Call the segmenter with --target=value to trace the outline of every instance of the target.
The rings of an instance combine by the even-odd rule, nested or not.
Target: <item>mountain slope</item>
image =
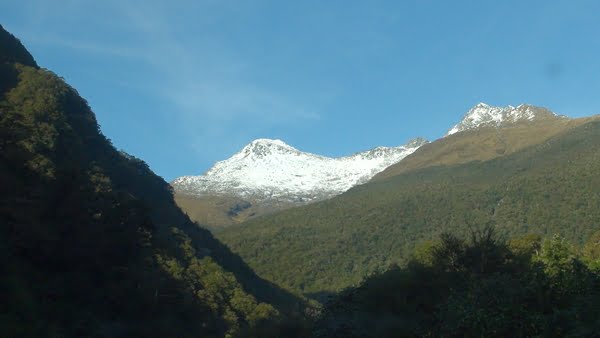
[[[299,302],[294,297],[256,276],[239,257],[233,254],[208,232],[197,227],[175,205],[170,186],[152,172],[144,162],[115,149],[100,132],[94,115],[85,101],[60,78],[47,70],[39,69],[31,56],[15,38],[0,27],[0,78],[2,82],[0,98],[0,260],[2,307],[0,311],[0,335],[9,337],[154,336],[194,336],[217,337],[238,332],[262,320],[276,319],[278,311],[270,304],[289,304],[280,308],[287,311]]]
[[[597,206],[600,202],[600,177],[594,173],[600,172],[600,123],[596,120],[568,130],[539,144],[528,147],[508,155],[481,162],[474,162],[445,166],[435,166],[414,170],[356,187],[333,199],[259,218],[216,234],[244,258],[260,275],[290,289],[300,290],[308,294],[336,290],[359,283],[361,279],[374,272],[386,269],[389,264],[403,261],[416,243],[429,239],[444,231],[462,234],[472,225],[494,222],[501,231],[511,235],[531,232],[544,233],[559,233],[574,241],[581,241],[597,228],[597,220],[600,216]]]
[[[19,63],[23,65],[37,68],[38,67],[33,57],[26,49],[20,41],[14,36],[5,30],[1,24],[0,26],[0,32],[2,32],[0,35],[0,64],[13,63]]]
[[[507,155],[532,145],[542,143],[551,137],[588,122],[595,118],[570,119],[553,113],[544,108],[527,105],[521,105],[516,108],[512,107],[492,107],[479,104],[472,108],[458,124],[450,130],[462,130],[451,134],[425,145],[398,163],[387,168],[372,179],[376,181],[398,175],[412,170],[439,165],[452,165],[477,161],[483,161]],[[472,123],[476,116],[480,120],[492,120],[491,124],[487,123]],[[529,111],[529,115],[522,113]]]
[[[189,176],[181,177],[173,181],[172,185],[177,194],[177,202],[190,216],[202,224],[213,225],[223,225],[237,222],[266,213],[329,198],[345,191],[356,185],[364,183],[380,171],[404,158],[427,142],[422,139],[415,139],[403,146],[395,147],[379,147],[371,150],[340,158],[331,158],[302,152],[278,140],[259,139],[252,142],[227,160],[219,162],[202,176]]]

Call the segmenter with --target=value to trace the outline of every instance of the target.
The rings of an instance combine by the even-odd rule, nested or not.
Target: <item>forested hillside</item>
[[[544,238],[533,235],[523,236],[507,241],[500,239],[491,227],[478,227],[471,232],[467,240],[447,233],[432,242],[417,248],[406,267],[394,267],[382,274],[369,278],[357,288],[344,290],[329,303],[315,327],[315,336],[320,337],[578,337],[596,337],[600,329],[600,278],[599,231],[589,239],[580,253],[572,244],[557,235]]]
[[[334,199],[256,219],[218,233],[219,237],[238,253],[262,276],[287,288],[310,294],[336,291],[358,283],[372,273],[385,270],[390,264],[404,263],[417,243],[435,238],[444,231],[460,235],[468,232],[470,227],[481,224],[494,224],[499,233],[510,237],[521,234],[534,233],[545,235],[560,234],[577,245],[581,243],[597,229],[600,216],[600,144],[600,122],[593,120],[544,141],[511,154],[486,161],[475,161],[463,164],[433,166],[404,173],[357,187]]]
[[[40,68],[19,41],[0,26],[0,273],[0,336],[7,337],[217,337],[235,335],[267,321],[275,325],[283,316],[301,308],[298,299],[256,276],[239,257],[233,254],[209,233],[190,221],[175,205],[170,186],[152,172],[144,162],[114,148],[108,139],[102,135],[93,112],[75,90],[50,71]]]

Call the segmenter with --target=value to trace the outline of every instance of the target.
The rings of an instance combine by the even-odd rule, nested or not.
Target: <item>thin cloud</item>
[[[49,45],[72,49],[84,53],[136,60],[150,66],[156,78],[155,83],[141,83],[140,88],[171,102],[174,110],[187,125],[211,123],[221,123],[215,129],[227,130],[227,123],[244,118],[268,128],[275,125],[296,123],[300,120],[314,120],[320,118],[313,107],[305,107],[273,88],[265,87],[244,78],[249,67],[244,61],[235,57],[235,51],[228,48],[215,39],[207,36],[198,36],[194,44],[180,42],[182,38],[171,31],[175,18],[166,16],[164,12],[167,6],[161,2],[146,2],[139,4],[120,1],[104,1],[102,8],[103,13],[111,13],[111,20],[93,19],[92,25],[102,29],[103,24],[127,29],[120,35],[127,35],[134,38],[124,45],[119,41],[110,41],[95,39],[78,39],[71,36],[62,36],[42,33],[38,31],[51,16],[54,21],[61,13],[49,7],[45,19],[39,12],[30,20],[37,23],[38,29],[27,31],[26,38],[33,43]],[[71,17],[85,17],[91,2],[74,2],[69,3],[63,10]],[[209,25],[215,23],[214,17],[199,11],[198,21],[205,15]],[[206,2],[199,5],[209,7],[214,12],[217,2]]]
[[[221,36],[222,28],[236,16],[246,15],[245,11],[254,9],[225,1],[175,3],[150,1],[137,3],[128,1],[107,0],[102,2],[82,1],[65,2],[62,7],[44,5],[44,11],[30,12],[24,9],[21,14],[24,19],[19,23],[21,36],[32,45],[70,49],[93,60],[101,59],[105,56],[110,70],[119,74],[118,78],[108,78],[102,74],[88,74],[116,86],[127,87],[158,103],[155,107],[144,113],[159,114],[159,118],[170,121],[168,128],[180,136],[181,147],[194,150],[194,159],[204,166],[226,156],[254,137],[274,137],[272,132],[286,128],[315,123],[321,118],[318,108],[297,93],[283,92],[280,88],[255,80],[260,69],[242,57],[236,47]],[[173,13],[187,8],[195,14],[183,13],[184,20]],[[44,0],[32,0],[32,3],[44,4]],[[95,99],[107,100],[111,97]]]
[[[33,43],[53,46],[62,48],[66,48],[85,53],[98,55],[97,54],[114,57],[118,57],[134,59],[139,57],[141,51],[136,49],[125,46],[119,46],[114,44],[106,45],[101,43],[86,41],[80,41],[55,35],[45,34],[30,34],[25,34],[24,38]]]
[[[170,31],[171,24],[158,7],[146,6],[139,8],[123,3],[121,9],[140,34],[147,38],[143,48],[146,62],[153,65],[167,80],[155,88],[156,92],[172,102],[189,122],[206,122],[206,118],[215,123],[224,123],[241,118],[253,119],[258,123],[263,123],[267,126],[277,124],[294,123],[301,119],[316,119],[319,115],[313,112],[306,113],[307,109],[297,104],[291,99],[273,89],[243,80],[244,70],[248,67],[244,62],[233,57],[234,52],[225,50],[217,41],[199,37],[201,46],[183,44],[177,36]]]

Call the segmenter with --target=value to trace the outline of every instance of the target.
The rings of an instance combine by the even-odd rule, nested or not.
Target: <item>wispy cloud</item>
[[[114,57],[118,57],[135,59],[139,58],[141,50],[129,47],[130,46],[120,46],[116,44],[107,44],[91,41],[76,40],[50,33],[41,34],[37,33],[30,33],[23,36],[29,41],[37,44],[46,45],[51,45],[57,47],[70,49],[85,53],[99,55]]]
[[[161,85],[157,90],[185,113],[187,119],[197,116],[225,123],[234,119],[242,117],[252,118],[267,124],[293,122],[305,118],[314,119],[317,115],[313,113],[306,113],[307,109],[302,107],[273,88],[264,87],[257,84],[243,80],[244,70],[248,67],[243,60],[233,58],[234,51],[223,50],[225,46],[219,46],[218,41],[206,41],[200,37],[206,45],[193,46],[182,43],[177,35],[173,34],[170,30],[171,23],[154,8],[148,7],[141,11],[137,8],[125,7],[124,11],[140,33],[150,39],[145,47],[146,61],[152,64],[165,75],[169,83],[165,86]]]
[[[87,34],[85,39],[62,35],[42,34],[33,31],[29,39],[35,42],[58,46],[96,55],[100,54],[118,58],[125,58],[146,64],[154,74],[156,82],[139,84],[153,95],[168,101],[179,119],[197,134],[199,126],[206,134],[220,130],[227,134],[243,119],[250,121],[254,124],[263,126],[265,130],[276,125],[293,124],[303,121],[310,121],[320,118],[314,107],[307,107],[274,88],[247,80],[246,70],[252,66],[236,56],[236,51],[207,34],[191,38],[174,31],[173,27],[181,26],[177,16],[167,15],[168,2],[150,1],[137,4],[126,1],[107,0],[102,2],[101,11],[110,18],[97,19],[87,25],[88,29],[110,30],[112,26],[126,30],[115,33],[129,36],[124,41],[107,39]],[[208,27],[217,23],[216,16],[221,15],[218,1],[205,1],[194,4],[198,22]],[[86,17],[92,2],[82,1],[67,2],[63,11],[71,17]],[[44,18],[38,12],[34,21],[43,26]],[[223,2],[225,13],[231,8],[227,2]],[[47,12],[58,16],[59,10],[51,11]]]

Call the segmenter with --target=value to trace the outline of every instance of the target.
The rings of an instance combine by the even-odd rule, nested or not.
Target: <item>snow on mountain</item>
[[[258,139],[252,142],[228,159],[217,163],[202,176],[185,176],[175,179],[171,184],[177,192],[198,196],[217,195],[229,195],[261,201],[309,202],[328,198],[339,194],[358,184],[365,183],[378,173],[412,153],[428,141],[418,138],[402,146],[394,147],[379,147],[345,157],[335,158],[326,157],[300,151],[280,140]],[[523,104],[518,106],[496,107],[483,103],[479,103],[468,111],[460,122],[448,131],[446,136],[480,127],[499,127],[522,121],[531,121],[546,118],[566,118],[544,108]]]
[[[544,108],[523,104],[516,107],[511,106],[503,107],[498,107],[490,106],[484,103],[479,103],[468,111],[463,118],[461,122],[456,125],[447,132],[446,136],[467,130],[485,126],[490,126],[499,127],[504,125],[521,121],[530,121],[543,118],[554,117],[564,118],[564,116],[560,116]]]
[[[177,192],[196,195],[227,194],[258,200],[275,200],[297,202],[308,202],[328,198],[341,193],[358,184],[364,183],[381,171],[412,153],[428,141],[418,138],[402,146],[394,147],[380,147],[341,158],[331,158],[303,152],[279,140],[259,139],[252,142],[230,158],[217,163],[202,176],[186,176],[178,178],[171,183]]]

